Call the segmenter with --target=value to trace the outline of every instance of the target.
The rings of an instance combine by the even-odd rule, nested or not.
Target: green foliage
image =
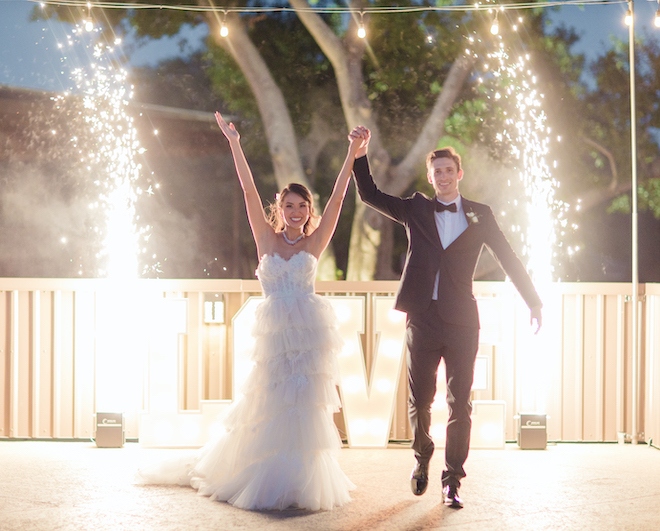
[[[209,65],[207,72],[213,91],[226,102],[228,110],[240,114],[245,120],[257,120],[259,116],[258,108],[250,87],[244,76],[229,53],[214,43],[213,39],[207,39],[207,51],[204,57]]]
[[[557,161],[562,198],[570,202],[584,192],[607,189],[614,176],[606,153],[614,156],[620,184],[630,179],[630,132],[628,44],[615,39],[592,66],[571,50],[580,37],[571,29],[561,27],[550,32],[547,9],[524,10],[523,31],[511,31],[520,13],[510,9],[500,13],[500,25],[513,52],[530,54],[530,65],[538,79],[548,117],[546,124],[564,140],[553,144],[548,159]],[[394,161],[404,156],[419,132],[444,83],[453,60],[466,48],[466,36],[481,36],[473,46],[481,57],[498,42],[487,34],[493,16],[484,11],[463,14],[454,12],[400,13],[396,15],[364,15],[369,35],[363,66],[367,93],[384,136],[383,143]],[[243,14],[250,36],[284,95],[299,139],[308,135],[314,118],[320,116],[334,135],[327,151],[342,151],[336,136],[346,131],[332,67],[297,17],[293,13]],[[204,88],[193,92],[182,90],[178,101],[174,83],[157,91],[156,96],[171,104],[205,109],[207,101],[241,116],[250,133],[245,139],[251,163],[266,172],[270,159],[256,102],[249,86],[231,56],[210,39],[206,51],[187,65],[171,63],[169,72],[161,70],[161,78],[175,79],[178,72]],[[637,112],[639,205],[660,217],[660,151],[656,132],[660,129],[660,55],[657,38],[648,37],[637,42]],[[445,124],[446,135],[440,142],[468,153],[478,145],[503,165],[510,164],[508,148],[498,138],[510,109],[501,101],[488,99],[483,85],[477,84],[475,75],[465,87]],[[169,10],[105,10],[104,15],[116,30],[135,28],[137,35],[148,39],[175,34],[182,25],[203,23],[203,15]],[[320,155],[317,173],[311,177],[322,196],[326,195],[335,176],[337,162],[330,155]],[[61,20],[78,21],[81,13],[74,9],[48,7],[34,11],[39,16],[55,16]],[[340,37],[345,37],[346,17],[337,14],[322,16]],[[610,212],[629,210],[630,197],[622,194],[610,204]],[[397,5],[454,5],[452,0],[406,1]],[[583,81],[584,72],[593,76],[597,87],[590,89]],[[191,74],[192,70],[208,77],[208,85]],[[389,2],[375,0],[369,6],[390,6]],[[415,186],[424,188],[426,182],[423,172]],[[506,186],[499,186],[502,196],[510,193]],[[318,0],[309,4],[318,5],[325,3]],[[490,72],[479,73],[488,78]]]
[[[631,211],[631,201],[629,195],[620,195],[611,202],[607,209],[607,213],[610,214],[616,212],[625,213],[629,214]]]
[[[147,37],[157,39],[164,36],[172,36],[177,34],[180,30],[183,24],[188,24],[195,25],[205,22],[202,14],[198,12],[191,12],[176,10],[142,9],[127,12],[128,14],[130,25],[134,28],[138,37]],[[188,0],[181,2],[170,2],[176,5],[190,5],[197,6],[199,2]],[[149,2],[156,4],[162,4],[168,2]]]
[[[660,219],[660,178],[652,178],[645,182],[643,186],[638,187],[638,208],[642,211],[648,210],[653,214],[656,219]],[[627,214],[631,214],[631,199],[629,195],[625,194],[617,197],[611,202],[607,209],[608,214],[617,212]]]
[[[467,144],[472,144],[478,141],[481,134],[484,117],[488,111],[487,103],[485,99],[478,97],[472,100],[464,100],[454,107],[452,115],[445,121],[445,129],[446,133],[460,139]]]
[[[209,71],[213,64],[209,57],[209,53],[197,53],[186,60],[179,58],[165,61],[155,67],[132,68],[131,73],[131,81],[135,87],[134,98],[138,101],[174,107],[211,112],[218,110],[225,111],[227,107],[226,103],[214,93],[209,75]]]
[[[296,15],[291,13],[276,13],[269,16],[257,16],[249,23],[249,34],[283,94],[297,132],[301,137],[308,133],[312,117],[316,113],[327,109],[328,104],[335,106],[332,112],[325,114],[325,118],[329,119],[338,112],[340,104],[333,72],[329,61],[323,54],[315,41]]]
[[[364,18],[368,27],[370,52],[364,66],[367,90],[382,131],[386,135],[384,140],[388,150],[394,158],[403,156],[411,145],[402,139],[415,139],[438,95],[453,61],[464,43],[461,34],[454,30],[470,18],[464,14],[437,12],[421,13],[401,13],[396,16],[375,15]],[[402,6],[411,5],[412,1],[396,4]],[[438,5],[435,1],[427,5]]]
[[[660,178],[652,178],[647,181],[644,187],[639,189],[639,201],[642,209],[647,209],[651,211],[656,219],[660,219]]]
[[[597,89],[589,93],[584,99],[586,106],[586,115],[582,125],[585,134],[607,148],[615,160],[621,180],[629,180],[631,163],[630,148],[630,74],[628,62],[628,44],[615,40],[612,48],[602,55],[592,66],[592,72],[597,82]],[[639,205],[642,210],[649,209],[658,217],[660,213],[657,206],[657,180],[660,173],[657,162],[660,158],[660,146],[655,132],[660,125],[660,113],[657,102],[660,95],[660,81],[658,73],[660,55],[657,40],[647,39],[636,42],[636,121],[638,178],[640,186]],[[610,167],[598,152],[589,151],[593,175],[592,182],[606,183],[611,180]],[[611,204],[610,211],[618,211],[626,207],[623,199],[619,197]]]

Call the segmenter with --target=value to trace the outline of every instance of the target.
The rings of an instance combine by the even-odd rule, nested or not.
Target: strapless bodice
[[[257,268],[256,273],[260,281],[265,296],[293,296],[314,293],[314,284],[316,275],[317,261],[315,256],[305,251],[301,251],[287,260],[278,255],[263,255]]]

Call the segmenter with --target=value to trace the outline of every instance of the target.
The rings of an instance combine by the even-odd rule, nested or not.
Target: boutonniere
[[[467,220],[469,225],[474,225],[479,223],[480,215],[479,215],[473,211],[470,211],[466,213]]]

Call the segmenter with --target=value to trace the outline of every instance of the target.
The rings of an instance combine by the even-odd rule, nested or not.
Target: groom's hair
[[[435,159],[442,158],[451,158],[455,163],[457,167],[457,171],[461,171],[461,156],[457,153],[453,147],[450,146],[436,150],[429,153],[426,160],[426,164],[427,168]]]

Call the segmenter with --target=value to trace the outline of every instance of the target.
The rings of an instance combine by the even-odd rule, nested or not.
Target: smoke
[[[38,169],[24,163],[2,171],[4,184],[0,196],[0,277],[79,278],[95,277],[103,259],[97,256],[101,248],[102,224],[98,218],[98,212],[89,208],[93,197],[71,193]],[[141,197],[138,203],[141,223],[149,224],[151,234],[141,258],[146,277],[179,278],[202,276],[205,258],[199,236],[204,234],[204,221],[198,216],[188,216],[166,204],[161,197]]]
[[[5,181],[0,199],[0,226],[2,230],[0,241],[0,275],[7,277],[67,277],[90,276],[93,258],[98,250],[98,243],[91,226],[92,222],[87,201],[79,197],[71,196],[58,187],[53,187],[48,175],[39,172],[27,165],[21,165],[4,173]]]

